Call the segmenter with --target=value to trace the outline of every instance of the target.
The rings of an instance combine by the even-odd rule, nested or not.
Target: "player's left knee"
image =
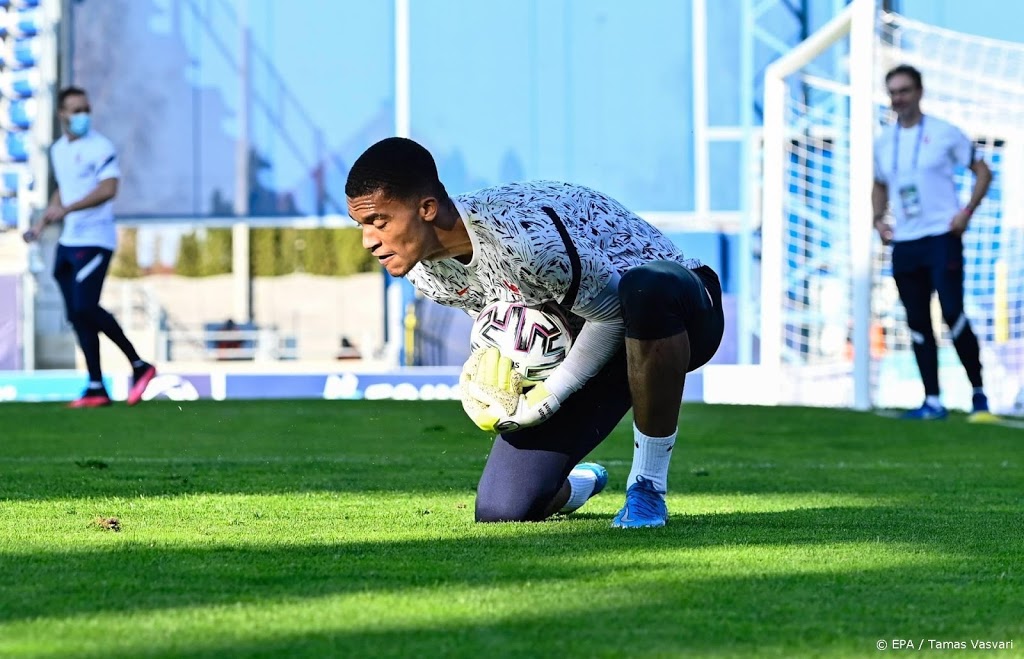
[[[478,502],[475,512],[475,522],[481,523],[527,521],[526,517],[518,510],[507,507],[488,504],[482,505]]]
[[[642,310],[658,304],[671,296],[675,285],[678,280],[673,274],[662,269],[646,265],[631,269],[621,276],[619,287],[619,295],[620,303],[626,313],[636,310]]]
[[[654,267],[642,266],[630,270],[622,276],[619,286],[619,298],[628,337],[642,339],[656,339],[677,334],[686,330],[680,311],[679,292],[680,281],[678,276],[667,270]]]
[[[478,495],[475,510],[475,521],[480,522],[511,522],[538,521],[543,518],[543,512],[546,502],[540,502],[535,499],[524,497],[497,498]]]

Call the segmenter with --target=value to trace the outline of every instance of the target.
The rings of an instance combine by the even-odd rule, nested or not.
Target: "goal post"
[[[828,140],[836,152],[849,154],[846,167],[832,170],[834,188],[845,188],[848,205],[846,222],[850,252],[845,260],[847,269],[839,271],[851,282],[851,307],[843,310],[853,318],[851,337],[854,360],[852,377],[855,383],[852,404],[856,409],[867,409],[871,405],[868,385],[869,347],[871,221],[857,222],[853,218],[871,218],[869,191],[873,174],[873,144],[871,140],[849,140],[849,133],[872,134],[873,116],[875,0],[855,0],[839,14],[810,37],[767,67],[765,75],[761,258],[761,317],[760,330],[761,366],[783,373],[789,360],[784,359],[786,312],[790,306],[784,295],[786,284],[784,250],[788,243],[784,236],[786,215],[794,208],[786,193],[787,159],[804,133],[818,133],[813,139]],[[829,114],[832,118],[814,132],[812,124],[796,122],[796,117],[787,114],[788,80],[824,54],[847,43],[847,52],[833,52],[834,59],[845,55],[849,66],[849,82],[830,83],[805,76],[802,85],[815,85],[819,103],[831,106]],[[863,189],[865,194],[848,194]]]

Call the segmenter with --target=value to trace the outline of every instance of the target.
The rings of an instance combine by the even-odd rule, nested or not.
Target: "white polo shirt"
[[[95,189],[102,180],[120,177],[118,159],[112,143],[105,137],[95,131],[91,130],[83,136],[71,142],[64,135],[53,144],[50,150],[51,161],[59,191],[61,203],[66,206],[82,199]],[[59,241],[61,245],[77,247],[85,246],[98,247],[114,250],[117,243],[112,200],[98,206],[68,213],[63,220],[63,229]]]
[[[918,124],[905,129],[896,122],[885,127],[875,143],[874,162],[875,180],[886,185],[889,192],[890,206],[895,222],[893,229],[893,241],[908,241],[949,232],[951,219],[961,208],[955,185],[954,174],[958,166],[968,167],[976,160],[982,160],[982,154],[976,151],[972,142],[958,127],[931,115],[925,115]],[[901,190],[906,191],[907,200],[901,194]],[[913,215],[908,216],[908,206]]]

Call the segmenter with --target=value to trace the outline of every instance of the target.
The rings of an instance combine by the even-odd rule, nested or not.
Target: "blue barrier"
[[[149,384],[144,399],[187,401],[204,399],[225,400],[297,399],[362,400],[459,400],[458,382],[460,367],[411,367],[384,372],[352,370],[329,372],[285,373],[258,372],[162,373]],[[34,372],[0,372],[0,402],[41,402],[70,401],[80,396],[87,378],[85,373],[70,371],[38,371]],[[130,385],[130,375],[105,376],[105,384],[113,399],[124,400]],[[703,401],[702,375],[699,371],[688,375],[685,400]]]

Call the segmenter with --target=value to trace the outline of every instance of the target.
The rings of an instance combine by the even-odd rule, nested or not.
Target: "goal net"
[[[780,403],[858,407],[914,407],[924,398],[903,311],[890,271],[890,248],[882,246],[871,226],[872,144],[882,125],[891,120],[883,79],[885,72],[901,62],[922,70],[925,88],[922,111],[955,123],[973,139],[994,173],[994,180],[965,237],[965,310],[981,343],[986,389],[994,412],[1021,413],[1024,378],[1024,205],[1021,173],[1024,168],[1024,45],[981,38],[938,28],[897,15],[876,12],[873,0],[855,0],[843,13],[767,69],[765,82],[762,211],[760,362],[780,374]],[[940,351],[940,381],[946,406],[968,409],[972,392],[935,301],[932,314]],[[965,204],[970,195],[974,175],[966,169],[957,174],[957,187]]]

